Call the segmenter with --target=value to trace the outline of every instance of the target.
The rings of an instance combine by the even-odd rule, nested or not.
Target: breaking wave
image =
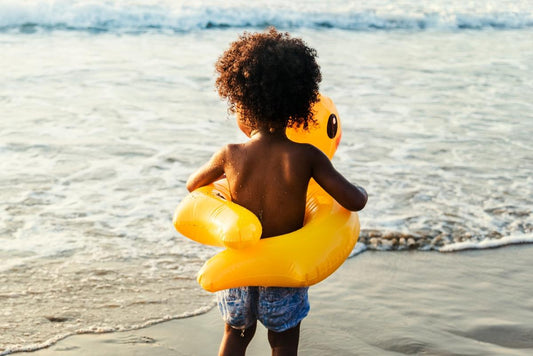
[[[474,12],[468,9],[445,10],[441,9],[419,10],[409,13],[393,11],[387,12],[372,9],[356,8],[310,9],[302,5],[287,8],[259,6],[211,5],[202,4],[196,5],[153,2],[148,3],[73,1],[47,1],[42,0],[28,3],[11,1],[0,3],[0,31],[17,31],[25,33],[32,33],[38,31],[56,31],[123,32],[143,33],[152,31],[159,32],[185,32],[216,28],[261,28],[273,26],[283,29],[314,28],[331,28],[356,31],[395,30],[421,31],[430,29],[451,30],[478,29],[521,29],[533,27],[533,14],[529,11],[496,11]]]
[[[366,231],[362,230],[359,240],[349,257],[352,257],[368,250],[379,251],[393,251],[412,250],[427,251],[450,252],[457,252],[467,250],[476,250],[497,248],[519,244],[529,244],[533,243],[533,233],[523,233],[506,236],[502,236],[495,231],[491,236],[478,236],[464,235],[459,238],[450,236],[443,236],[442,234],[435,236],[422,236],[414,234],[395,232]]]

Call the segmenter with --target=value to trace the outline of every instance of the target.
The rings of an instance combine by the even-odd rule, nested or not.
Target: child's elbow
[[[188,181],[186,183],[186,187],[189,192],[190,192],[194,191],[197,187],[195,183],[192,179],[188,179]]]
[[[361,199],[360,201],[354,202],[350,205],[349,206],[345,206],[346,209],[352,211],[359,211],[363,209],[366,205],[367,199]]]
[[[349,203],[344,206],[347,210],[354,211],[359,211],[363,209],[366,205],[368,198],[368,196],[366,192],[363,188],[358,187],[358,192],[350,199]]]
[[[362,197],[359,203],[355,208],[353,211],[359,211],[363,209],[366,205],[368,198],[366,194]]]

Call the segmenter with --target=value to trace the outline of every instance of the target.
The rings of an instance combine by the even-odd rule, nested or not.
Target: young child
[[[230,111],[236,114],[239,128],[251,139],[243,144],[228,144],[213,155],[211,159],[188,179],[187,186],[189,192],[226,176],[229,186],[232,200],[256,214],[262,224],[262,239],[291,232],[302,227],[304,219],[307,187],[311,177],[345,208],[354,211],[362,210],[368,198],[364,189],[348,182],[332,165],[328,157],[312,145],[295,143],[289,140],[285,133],[286,127],[293,125],[307,127],[313,124],[311,105],[318,101],[318,85],[321,80],[320,68],[316,62],[316,51],[308,47],[303,41],[271,28],[265,33],[245,33],[225,51],[215,65],[219,76],[215,82],[220,96],[228,100]],[[309,311],[307,288],[253,287],[240,287],[217,292],[219,307],[226,323],[225,332],[219,351],[219,355],[243,355],[255,332],[257,320],[261,321],[268,330],[268,339],[272,349],[272,355],[297,355],[300,323]]]

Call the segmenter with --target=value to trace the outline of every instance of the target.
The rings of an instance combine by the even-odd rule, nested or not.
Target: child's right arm
[[[335,169],[327,156],[317,149],[316,148],[312,158],[312,176],[318,184],[342,206],[348,210],[353,211],[358,211],[363,209],[366,204],[368,197],[365,189],[351,183]]]
[[[186,185],[188,190],[191,192],[199,187],[207,185],[217,180],[222,178],[224,175],[225,153],[225,147],[224,147],[213,155],[210,160],[189,177]]]

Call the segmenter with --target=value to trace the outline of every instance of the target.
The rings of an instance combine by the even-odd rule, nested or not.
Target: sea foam
[[[486,249],[495,248],[512,245],[524,243],[533,243],[533,234],[522,234],[516,235],[507,236],[497,239],[484,239],[480,241],[465,241],[451,244],[443,246],[438,249],[439,252],[453,252],[465,250],[476,249]]]
[[[400,10],[395,7],[378,10],[370,4],[365,7],[357,7],[332,3],[330,7],[311,7],[304,3],[269,5],[242,6],[237,2],[227,2],[223,5],[219,3],[199,2],[194,3],[158,1],[134,1],[103,2],[74,0],[70,1],[49,1],[40,0],[29,2],[10,1],[0,4],[0,30],[14,30],[32,33],[38,29],[49,30],[68,30],[106,32],[136,32],[159,31],[184,32],[214,28],[262,28],[270,25],[285,29],[308,28],[336,28],[346,30],[366,31],[383,30],[407,30],[418,31],[432,29],[459,30],[468,29],[517,29],[533,27],[533,17],[531,9],[524,7],[506,7],[475,9],[457,6],[449,7],[408,8]]]
[[[206,313],[216,305],[215,301],[214,301],[208,305],[204,306],[192,311],[188,311],[177,315],[168,315],[164,317],[139,324],[128,326],[104,327],[86,327],[74,331],[56,335],[53,337],[41,343],[25,344],[9,346],[8,348],[2,351],[0,349],[0,356],[4,356],[12,353],[25,352],[31,352],[50,347],[60,341],[70,336],[85,334],[101,334],[113,332],[120,332],[136,330],[144,328],[164,322],[172,320],[187,318]]]

